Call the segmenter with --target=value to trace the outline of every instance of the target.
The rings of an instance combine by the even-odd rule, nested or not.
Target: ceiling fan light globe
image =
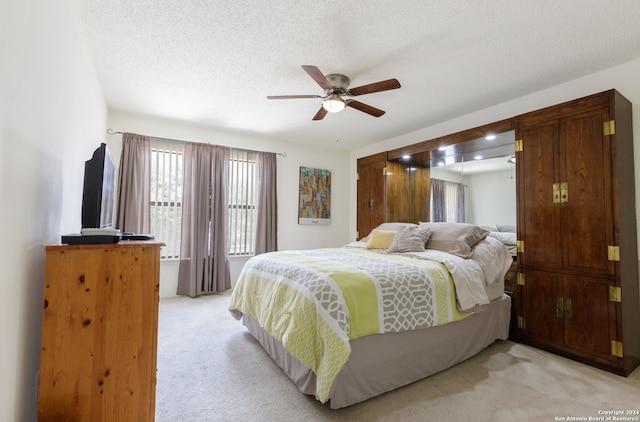
[[[344,100],[338,96],[334,94],[323,102],[322,106],[327,112],[335,113],[339,112],[345,108],[346,104]]]

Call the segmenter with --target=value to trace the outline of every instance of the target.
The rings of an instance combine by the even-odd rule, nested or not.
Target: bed
[[[478,226],[444,223],[411,224],[407,223],[384,223],[365,238],[342,247],[300,251],[280,251],[255,256],[245,264],[234,289],[229,309],[243,324],[301,391],[336,409],[355,404],[444,370],[476,354],[498,339],[507,339],[510,319],[510,298],[504,294],[504,276],[512,263],[512,257],[504,245]]]

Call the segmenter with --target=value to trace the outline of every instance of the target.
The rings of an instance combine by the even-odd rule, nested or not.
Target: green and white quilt
[[[291,355],[315,372],[317,379],[316,392],[319,400],[324,403],[328,399],[333,381],[349,357],[350,351],[349,340],[372,334],[422,329],[462,319],[470,314],[458,311],[453,280],[447,268],[441,263],[408,255],[391,255],[360,248],[344,248],[273,252],[256,256],[246,263],[233,292],[229,309],[238,320],[245,314],[251,316],[273,337],[281,342]]]

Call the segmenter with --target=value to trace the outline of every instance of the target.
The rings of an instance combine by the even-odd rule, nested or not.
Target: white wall
[[[357,158],[409,145],[443,136],[504,119],[542,108],[611,89],[616,89],[629,100],[633,103],[634,149],[636,188],[636,200],[640,201],[639,189],[640,189],[640,86],[638,78],[640,74],[640,60],[635,60],[621,65],[559,85],[516,99],[407,134],[351,151],[351,164],[350,196],[356,198],[356,182],[355,175]],[[349,227],[353,228],[350,232],[351,239],[355,240],[356,214],[356,203],[352,200],[349,213],[350,217]],[[636,207],[637,214],[640,207]]]
[[[84,162],[98,145],[106,127],[107,110],[92,64],[84,47],[71,0],[54,1],[23,0],[2,2],[0,9],[0,55],[3,59],[0,74],[0,219],[2,226],[0,297],[0,421],[35,421],[37,413],[36,382],[39,365],[44,269],[44,244],[59,243],[61,234],[79,230]]]
[[[509,225],[516,225],[516,198],[515,165],[513,170],[480,173],[464,176],[465,192],[465,221],[484,226]]]
[[[280,250],[293,249],[307,249],[325,247],[335,247],[347,244],[349,237],[348,228],[350,203],[349,192],[349,153],[341,150],[313,147],[235,132],[229,132],[164,120],[160,120],[111,111],[108,121],[108,127],[117,132],[129,132],[170,139],[208,143],[247,149],[282,153],[286,151],[287,157],[277,157],[278,227],[278,246]],[[331,224],[322,226],[310,225],[299,225],[297,221],[298,197],[298,178],[300,165],[331,170],[332,183],[331,202]],[[177,263],[166,262],[161,265],[161,298],[175,295],[177,280]],[[121,135],[106,136],[106,142],[115,161],[118,162],[121,154]],[[234,284],[245,259],[231,258],[231,277]]]

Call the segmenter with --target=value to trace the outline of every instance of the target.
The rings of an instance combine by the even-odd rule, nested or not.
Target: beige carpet
[[[239,322],[232,318],[227,310],[230,293],[194,299],[181,297],[164,299],[160,302],[156,421],[162,422],[235,421],[542,421],[586,420],[603,416],[603,412],[615,410],[640,410],[640,368],[625,378],[533,348],[508,341],[498,341],[476,356],[448,370],[397,390],[344,409],[332,410],[300,392]],[[640,421],[639,415],[631,415],[631,420]]]

